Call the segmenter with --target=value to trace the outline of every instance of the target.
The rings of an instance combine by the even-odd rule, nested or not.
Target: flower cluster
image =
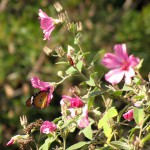
[[[114,47],[114,53],[106,53],[101,61],[102,65],[111,70],[104,75],[105,79],[109,85],[105,86],[103,81],[99,81],[96,77],[97,72],[94,72],[93,65],[96,60],[92,61],[91,65],[87,68],[86,55],[83,51],[80,44],[80,38],[81,34],[77,33],[73,42],[79,47],[79,52],[76,53],[76,51],[73,47],[68,45],[68,52],[64,52],[61,48],[61,54],[57,49],[58,57],[63,57],[70,67],[65,72],[65,76],[60,70],[58,74],[62,81],[55,83],[41,81],[38,77],[35,76],[31,78],[31,83],[34,88],[38,88],[40,91],[29,98],[26,102],[26,106],[43,109],[48,107],[53,97],[53,93],[57,86],[62,83],[68,78],[78,73],[83,80],[81,84],[86,89],[83,93],[79,91],[72,91],[73,96],[63,95],[60,101],[61,111],[61,116],[55,119],[51,122],[47,120],[43,122],[34,123],[27,126],[27,120],[25,117],[21,120],[21,124],[26,131],[29,130],[25,135],[17,135],[12,137],[10,141],[6,144],[7,146],[19,141],[21,139],[25,139],[32,138],[30,134],[31,133],[38,129],[49,139],[39,148],[47,147],[48,149],[52,142],[57,141],[60,145],[61,149],[66,149],[66,141],[68,134],[78,128],[90,141],[81,144],[84,144],[76,147],[80,149],[83,146],[88,149],[89,147],[97,144],[98,150],[100,147],[98,146],[103,144],[106,149],[110,147],[117,149],[117,148],[121,149],[120,144],[121,143],[127,147],[129,146],[124,144],[127,140],[121,139],[118,142],[116,136],[121,137],[124,135],[116,130],[122,125],[119,121],[122,117],[126,123],[134,119],[134,121],[139,128],[140,132],[138,139],[140,139],[142,135],[141,134],[143,130],[148,131],[147,126],[143,127],[144,123],[145,115],[144,109],[149,110],[149,94],[148,96],[149,90],[147,86],[149,82],[144,85],[144,83],[141,77],[138,73],[138,66],[140,63],[140,59],[132,55],[128,55],[126,44],[116,44]],[[62,20],[49,17],[46,13],[39,9],[40,26],[44,34],[44,40],[49,40],[52,32],[55,28],[57,24],[62,22]],[[118,114],[118,110],[114,107],[112,102],[114,99],[129,104]],[[76,25],[66,20],[68,30],[73,30],[73,33],[80,32],[79,27],[79,23]],[[95,108],[94,100],[99,96],[103,100],[105,108],[100,111],[100,107]],[[57,2],[55,6],[59,12],[59,16],[62,16],[66,13],[61,13],[62,9]],[[141,140],[138,148],[143,146]],[[127,143],[136,143],[132,141],[130,141]],[[142,102],[146,103],[144,107]],[[118,84],[121,82],[122,80],[122,84]],[[93,126],[94,130],[91,130]],[[127,109],[128,111],[124,113]],[[116,141],[109,142],[113,140]],[[80,28],[81,30],[81,23]]]

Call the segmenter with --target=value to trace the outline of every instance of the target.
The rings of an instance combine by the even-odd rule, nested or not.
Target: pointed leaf
[[[138,126],[141,126],[143,124],[144,120],[144,115],[145,117],[144,111],[145,110],[141,109],[134,107],[134,111],[133,112],[135,113],[133,113],[135,121]]]
[[[82,71],[83,63],[83,61],[79,61],[76,66],[80,73]]]
[[[66,74],[70,75],[68,74],[73,74],[78,71],[71,66],[72,67],[68,68],[65,72],[66,72]]]
[[[91,125],[90,125],[85,128],[86,129],[81,130],[79,134],[82,133],[84,134],[84,136],[91,140],[92,140],[93,136],[92,138],[92,132]]]

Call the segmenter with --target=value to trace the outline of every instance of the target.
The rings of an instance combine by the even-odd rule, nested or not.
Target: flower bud
[[[57,3],[54,3],[54,6],[57,12],[61,12],[63,9],[63,8],[59,2],[55,2]]]

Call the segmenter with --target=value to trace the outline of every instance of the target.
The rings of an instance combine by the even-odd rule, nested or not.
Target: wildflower
[[[114,47],[115,54],[110,53],[106,53],[103,58],[101,63],[107,68],[111,69],[105,76],[106,81],[107,81],[114,85],[119,83],[123,78],[125,75],[125,83],[129,85],[131,82],[131,78],[135,76],[135,72],[133,68],[137,66],[140,60],[138,59],[140,58],[135,57],[132,55],[128,56],[126,46],[126,44],[116,44]]]
[[[57,128],[57,127],[53,122],[45,121],[44,121],[40,128],[40,132],[43,133],[48,134],[55,131]]]
[[[39,10],[39,14],[38,12],[40,21],[40,26],[43,31],[44,35],[44,39],[42,40],[47,40],[51,39],[49,38],[51,34],[51,33],[55,28],[55,24],[58,24],[60,21],[58,19],[54,19],[50,17],[44,12],[40,9]]]
[[[84,104],[82,100],[78,97],[77,96],[73,98],[69,96],[65,95],[62,96],[62,101],[68,100],[70,103],[70,108],[75,108],[82,107]]]
[[[42,91],[48,90],[47,102],[47,106],[48,106],[50,102],[53,97],[54,86],[52,84],[51,86],[49,82],[45,82],[41,81],[38,77],[32,77],[31,79],[31,83],[34,88],[37,88],[41,90]]]
[[[82,116],[81,114],[82,117],[83,118],[78,121],[78,125],[80,128],[84,128],[88,126],[90,123],[88,119],[88,109],[87,105],[85,105],[82,110]]]
[[[123,115],[124,119],[128,121],[131,121],[133,118],[133,109],[130,110],[124,114]]]
[[[14,136],[10,139],[6,145],[7,146],[14,144],[20,137],[20,135],[16,135]]]

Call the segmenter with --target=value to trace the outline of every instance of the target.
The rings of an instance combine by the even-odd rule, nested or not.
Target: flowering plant
[[[89,64],[87,57],[91,53],[85,51],[82,47],[81,40],[82,36],[81,32],[82,28],[81,22],[75,23],[71,22],[67,14],[59,3],[55,3],[55,7],[58,13],[58,19],[51,18],[43,11],[39,9],[40,26],[44,34],[44,40],[50,40],[50,36],[52,36],[52,32],[59,24],[63,24],[69,32],[74,34],[73,40],[74,42],[73,46],[68,45],[66,51],[62,48],[56,49],[52,52],[49,48],[43,49],[47,55],[58,53],[54,56],[60,57],[65,61],[61,62],[57,62],[57,64],[66,64],[68,68],[63,72],[59,70],[58,75],[61,79],[59,82],[49,82],[41,81],[37,76],[31,77],[31,83],[34,88],[38,88],[40,91],[29,98],[26,102],[26,106],[44,109],[49,109],[51,104],[50,103],[53,97],[53,93],[57,86],[61,84],[71,77],[80,76],[81,80],[81,83],[67,91],[62,97],[60,101],[61,112],[61,116],[50,121],[48,118],[44,121],[40,119],[28,124],[26,116],[21,117],[20,120],[24,133],[23,135],[14,135],[6,145],[8,146],[17,142],[21,149],[30,149],[35,148],[31,143],[36,143],[36,149],[42,150],[55,149],[63,150],[82,149],[122,149],[126,150],[133,149],[140,149],[144,148],[150,139],[149,121],[150,107],[149,100],[150,96],[149,92],[149,81],[145,81],[140,75],[139,70],[142,65],[142,60],[132,55],[128,55],[127,51],[127,47],[125,43],[121,44],[116,44],[114,47],[115,54],[106,52],[102,50],[95,55]],[[68,137],[71,133],[79,130],[78,134],[84,135],[84,139],[70,146],[67,145]],[[105,74],[105,80],[98,78],[98,74],[94,69],[97,59],[99,64],[111,70]],[[46,136],[44,142],[41,146],[33,137],[33,133],[36,131],[40,131],[38,133]],[[104,106],[99,106],[95,103],[97,99],[104,102]],[[117,107],[117,102],[123,105],[121,111]],[[125,128],[127,125],[128,129]]]

